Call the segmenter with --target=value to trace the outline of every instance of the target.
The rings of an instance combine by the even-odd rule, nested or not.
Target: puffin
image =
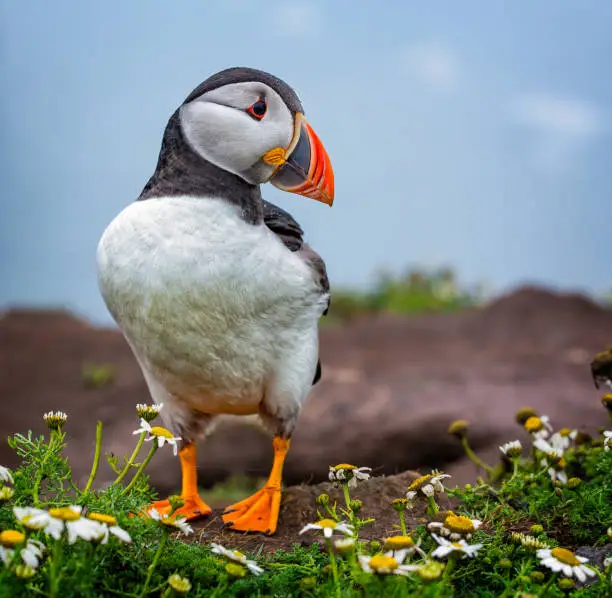
[[[222,516],[224,524],[237,531],[275,534],[279,515],[283,466],[303,403],[320,376],[318,324],[330,305],[330,287],[324,260],[305,242],[302,228],[289,213],[262,198],[261,185],[268,182],[282,190],[332,206],[334,197],[334,174],[327,151],[308,121],[297,93],[282,80],[266,72],[238,66],[215,73],[195,88],[171,116],[164,132],[156,168],[137,199],[122,210],[103,232],[97,251],[98,281],[103,300],[131,349],[155,403],[164,405],[161,416],[168,431],[179,437],[183,505],[175,512],[189,520],[209,515],[212,510],[198,494],[195,444],[206,437],[219,415],[257,416],[273,438],[273,464],[265,486],[253,495],[226,508]],[[171,511],[169,500],[160,500],[150,505],[163,514]]]

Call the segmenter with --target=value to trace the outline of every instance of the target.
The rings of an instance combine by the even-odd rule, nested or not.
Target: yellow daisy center
[[[351,470],[356,469],[355,465],[344,463],[331,467],[330,469],[335,470]]]
[[[563,429],[559,430],[559,435],[563,437],[569,437],[569,436],[571,433],[571,429],[567,428],[561,428]]]
[[[575,566],[580,565],[580,561],[573,552],[569,550],[564,548],[557,547],[552,549],[551,554],[554,558],[563,563],[571,566]]]
[[[331,528],[331,529],[335,528],[337,524],[335,520],[329,519],[323,519],[319,521],[318,521],[316,525],[322,528]]]
[[[398,550],[405,549],[413,547],[415,543],[411,537],[402,535],[396,536],[385,538],[384,545],[385,550]]]
[[[109,515],[97,513],[91,513],[87,515],[89,519],[110,525],[116,525],[117,521],[115,517]]]
[[[427,474],[418,478],[412,482],[408,488],[409,491],[415,491],[419,489],[429,481],[431,480],[432,476],[432,474]]]
[[[525,429],[529,432],[532,433],[540,431],[543,429],[544,425],[541,419],[537,416],[533,416],[528,418],[524,425]]]
[[[237,558],[241,559],[245,558],[245,555],[239,551],[236,550],[232,552]]]
[[[60,508],[53,508],[49,509],[49,514],[51,517],[65,521],[77,521],[80,517],[80,513],[76,512],[68,507],[62,507]]]
[[[24,542],[25,540],[25,535],[19,531],[13,530],[6,530],[0,533],[0,544],[6,547],[13,547]]]
[[[172,433],[170,431],[163,427],[159,426],[155,426],[151,428],[151,434],[158,437],[163,437],[168,439],[172,439],[173,437]]]
[[[458,549],[459,550],[463,551],[464,549],[464,547],[458,542],[454,542],[453,541],[452,546]]]
[[[370,558],[369,565],[372,569],[376,571],[383,570],[394,570],[398,567],[398,563],[394,557],[383,555],[376,555]]]
[[[452,532],[462,534],[474,533],[475,529],[474,525],[471,519],[467,517],[452,514],[447,516],[444,522],[444,526]]]

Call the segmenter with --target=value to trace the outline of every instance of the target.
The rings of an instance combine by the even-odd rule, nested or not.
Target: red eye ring
[[[267,111],[267,105],[264,99],[259,98],[255,103],[246,109],[246,112],[255,119],[259,121],[263,119]]]

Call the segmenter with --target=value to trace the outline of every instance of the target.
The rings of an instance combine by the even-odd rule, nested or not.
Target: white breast
[[[124,333],[143,369],[154,398],[176,400],[205,413],[253,413],[271,388],[278,388],[276,401],[302,402],[310,388],[318,354],[317,322],[325,305],[309,267],[296,255],[288,251],[265,225],[250,225],[241,220],[235,208],[222,200],[203,198],[175,197],[151,199],[130,204],[106,229],[98,247],[99,282],[107,306]]]

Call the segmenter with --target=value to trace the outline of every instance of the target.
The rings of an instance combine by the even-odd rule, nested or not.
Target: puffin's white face
[[[253,184],[263,183],[271,177],[276,167],[262,161],[262,157],[270,150],[277,147],[285,148],[289,146],[294,134],[294,117],[278,93],[263,83],[254,81],[229,84],[207,92],[180,108],[180,118],[184,133],[192,148],[208,161],[243,178]]]
[[[333,173],[329,159],[322,144],[301,113],[292,113],[280,95],[268,85],[259,81],[249,81],[228,84],[209,91],[182,105],[179,111],[180,123],[185,136],[192,149],[209,162],[255,185],[269,181],[280,189],[310,197],[331,205],[333,201]]]

